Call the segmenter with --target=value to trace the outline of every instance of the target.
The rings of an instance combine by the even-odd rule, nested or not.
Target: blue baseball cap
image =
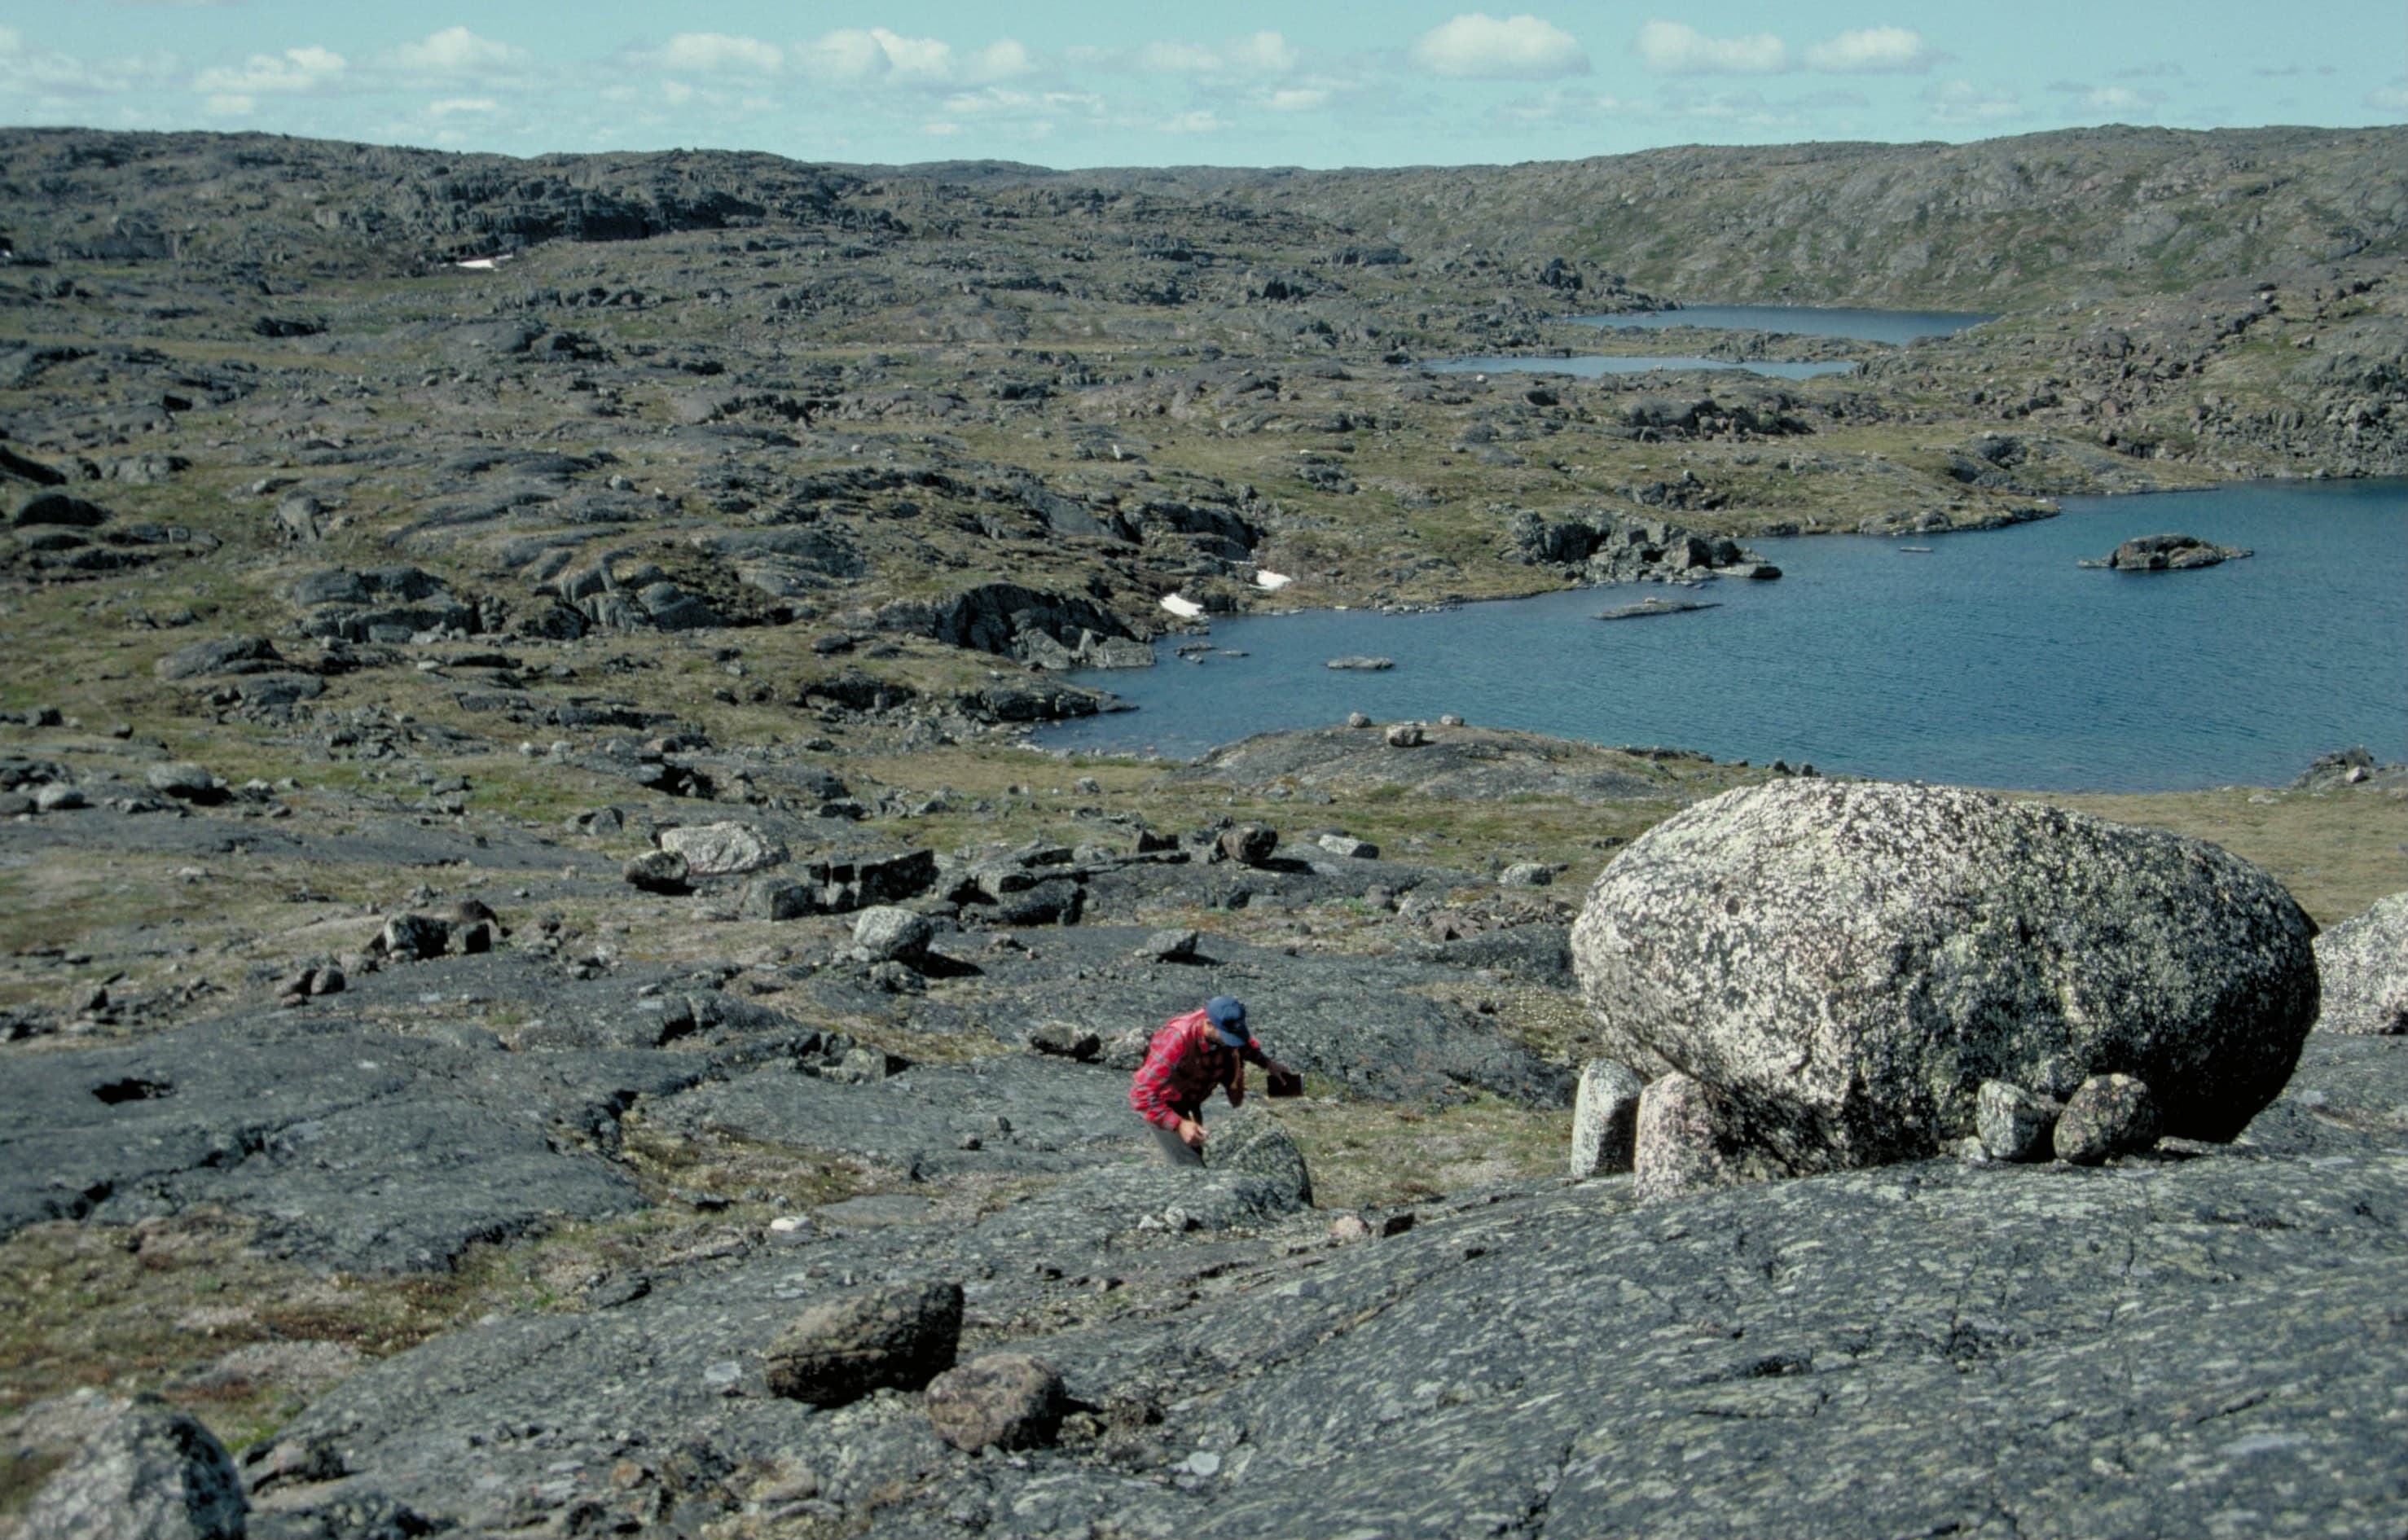
[[[1251,1039],[1245,1030],[1246,1011],[1242,1004],[1236,998],[1225,995],[1211,998],[1204,1007],[1208,1019],[1223,1043],[1230,1048],[1242,1046]]]

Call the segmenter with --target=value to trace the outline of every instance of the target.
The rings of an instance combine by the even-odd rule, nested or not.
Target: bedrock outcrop
[[[2152,1088],[2170,1135],[2229,1140],[2283,1089],[2319,1006],[2312,923],[2271,876],[2213,845],[1959,789],[1797,779],[1735,791],[1695,806],[1640,837],[1600,875],[1571,934],[1575,966],[1611,1056],[1672,1064],[1723,1101],[1747,1144],[1798,1173],[1923,1157],[1973,1130],[1978,1086],[1988,1078],[2062,1097],[2093,1075],[2128,1074]]]

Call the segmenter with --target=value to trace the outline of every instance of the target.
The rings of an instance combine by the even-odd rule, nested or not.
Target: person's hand
[[[1206,1131],[1200,1122],[1193,1119],[1181,1119],[1177,1131],[1182,1142],[1190,1148],[1200,1151],[1204,1146],[1206,1138]]]

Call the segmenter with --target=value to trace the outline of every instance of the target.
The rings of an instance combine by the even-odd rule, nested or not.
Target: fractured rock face
[[[957,1283],[929,1281],[882,1285],[845,1291],[810,1305],[779,1337],[768,1351],[767,1382],[775,1394],[822,1406],[842,1405],[883,1386],[915,1390],[953,1364],[961,1329],[964,1293]]]
[[[18,1533],[26,1540],[240,1540],[246,1530],[247,1502],[240,1478],[222,1444],[195,1418],[153,1401],[137,1401],[87,1440],[80,1452],[36,1494]]]
[[[2315,948],[2322,986],[2322,1014],[2317,1023],[2319,1030],[2363,1034],[2395,1035],[2408,1033],[2408,891],[2381,898],[2369,909],[2317,937]]]
[[[2143,1077],[2157,1093],[2169,1134],[2228,1140],[2283,1087],[2317,1008],[2310,921],[2272,877],[2214,846],[1956,789],[1799,780],[1738,790],[1691,808],[1641,837],[1601,874],[1571,934],[1576,968],[1614,1057],[1652,1052],[1709,1085],[1742,1121],[1743,1141],[1796,1173],[1926,1157],[1973,1129],[1977,1088],[1985,1078],[2054,1090],[2105,1072]]]

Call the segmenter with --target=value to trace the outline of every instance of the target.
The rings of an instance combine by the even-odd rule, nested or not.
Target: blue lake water
[[[1799,379],[1852,372],[1857,365],[1846,361],[1792,363],[1769,361],[1729,361],[1693,356],[1587,355],[1553,357],[1499,355],[1426,362],[1421,367],[1434,373],[1550,373],[1584,378],[1646,373],[1653,370],[1687,369],[1740,371],[1775,378]]]
[[[1902,345],[1923,336],[1946,336],[1997,318],[1987,314],[1759,306],[1698,306],[1670,311],[1571,318],[1576,323],[1609,329],[1656,329],[1689,326],[1845,338]]]
[[[1216,622],[1210,640],[1249,656],[1179,663],[1166,638],[1154,670],[1086,672],[1078,681],[1117,692],[1140,708],[1047,730],[1046,747],[1187,756],[1265,730],[1334,724],[1357,708],[1383,720],[1461,713],[1473,722],[1611,744],[1666,744],[1764,764],[1778,757],[1836,772],[2022,789],[2141,791],[2289,781],[2319,752],[2363,743],[2386,761],[2408,757],[2408,481],[2243,483],[2195,493],[2068,500],[2060,518],[2004,530],[1905,540],[1819,535],[1753,543],[1787,575],[1776,582],[1722,580],[1693,591],[1641,584],[1568,592],[1418,616],[1325,611]],[[2253,558],[2185,573],[2123,574],[2077,567],[2134,536],[2173,530],[2257,551]],[[1605,622],[1596,613],[1653,595],[1715,602],[1712,610]],[[1358,653],[1394,658],[1387,673],[1330,672],[1326,660]]]

